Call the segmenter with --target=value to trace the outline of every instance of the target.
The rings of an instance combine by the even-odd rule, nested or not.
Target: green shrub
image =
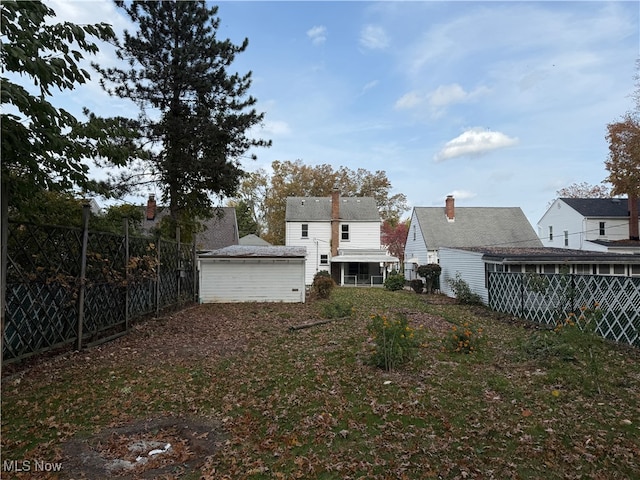
[[[409,326],[406,316],[402,315],[398,315],[396,320],[390,320],[385,316],[378,314],[370,316],[371,320],[368,326],[368,332],[372,335],[375,346],[370,359],[372,365],[388,371],[401,365],[414,357],[420,344],[414,329]]]
[[[424,288],[424,282],[419,279],[415,279],[410,281],[410,285],[413,290],[418,294],[423,292]]]
[[[403,275],[399,274],[394,274],[392,273],[385,279],[384,286],[387,290],[395,291],[404,289],[405,284],[405,279]]]
[[[315,293],[319,298],[324,299],[328,299],[331,295],[332,290],[335,286],[335,283],[328,272],[324,270],[320,270],[314,277],[312,288]]]
[[[439,264],[431,263],[433,264],[428,264],[419,266],[416,271],[416,274],[421,277],[425,278],[426,288],[428,294],[432,293],[434,287],[439,289],[439,279],[442,269]]]
[[[458,272],[454,279],[448,279],[448,282],[456,298],[461,304],[470,305],[482,305],[482,300],[480,296],[472,291],[468,284],[465,280],[461,278],[461,274]]]

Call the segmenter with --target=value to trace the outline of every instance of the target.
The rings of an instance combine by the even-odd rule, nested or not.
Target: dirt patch
[[[80,479],[115,478],[126,479],[150,479],[173,478],[198,471],[208,457],[214,453],[223,436],[215,422],[202,419],[189,419],[174,417],[162,417],[133,422],[117,428],[110,428],[88,438],[73,438],[62,445],[65,478]]]
[[[449,332],[451,328],[452,324],[440,316],[432,315],[427,313],[411,312],[407,314],[408,322],[415,327],[422,327],[431,333],[442,334]]]

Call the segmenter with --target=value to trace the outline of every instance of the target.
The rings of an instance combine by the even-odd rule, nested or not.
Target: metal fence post
[[[193,285],[193,298],[194,302],[199,303],[199,294],[198,275],[197,252],[196,248],[195,235],[192,246],[192,257]]]
[[[83,204],[82,217],[82,248],[79,292],[78,301],[78,314],[77,337],[77,350],[82,349],[82,342],[84,318],[84,306],[86,283],[86,265],[88,245],[88,227],[90,208],[89,203]]]
[[[158,237],[157,242],[157,247],[156,251],[157,257],[156,280],[156,295],[155,304],[156,302],[155,316],[158,317],[160,308],[160,296],[161,288],[160,290],[161,276],[161,245],[162,241],[160,237]]]
[[[8,186],[8,182],[3,178],[0,185],[0,231],[0,248],[1,252],[0,265],[1,263],[0,272],[0,372],[2,367],[4,354],[4,342],[6,299],[7,264],[8,250],[8,194],[7,190]]]
[[[129,331],[129,317],[130,313],[129,308],[130,276],[130,269],[129,262],[130,264],[129,225],[129,221],[128,217],[123,217],[124,238],[125,244],[125,331]]]

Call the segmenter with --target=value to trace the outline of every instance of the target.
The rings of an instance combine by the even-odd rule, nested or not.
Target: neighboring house
[[[629,217],[628,198],[557,198],[538,222],[538,234],[544,246],[550,247],[597,251],[625,253],[640,253],[640,242],[629,240]],[[640,217],[638,221],[640,226]]]
[[[454,196],[448,195],[444,207],[414,207],[405,248],[405,278],[410,280],[416,278],[415,268],[420,265],[439,263],[439,252],[442,247],[453,247],[451,248],[487,246],[522,247],[541,247],[542,243],[522,211],[519,207],[455,207]]]
[[[238,245],[239,241],[235,207],[215,207],[212,218],[204,220],[204,230],[196,234],[196,249],[199,251],[207,251],[219,249],[231,245]],[[164,217],[169,215],[169,208],[157,206],[155,197],[152,193],[149,197],[146,207],[140,207],[144,209],[144,216],[141,227],[144,233],[152,233],[153,230]]]
[[[285,242],[287,246],[301,246],[307,249],[305,283],[311,285],[315,274],[321,270],[328,271],[339,285],[367,285],[382,284],[391,265],[397,264],[398,258],[389,255],[381,246],[380,237],[381,219],[374,199],[370,197],[341,197],[336,188],[330,197],[287,197],[285,218],[286,224]]]
[[[249,234],[240,238],[238,244],[244,246],[272,246],[272,244],[254,234]]]
[[[304,303],[306,291],[305,282],[305,265],[306,249],[301,247],[269,246],[246,246],[236,245],[200,254],[198,258],[199,280],[199,303],[269,302]]]
[[[565,273],[581,275],[603,275],[640,277],[640,256],[631,254],[622,254],[542,247],[534,248],[482,247],[455,248],[442,247],[439,251],[441,271],[440,281],[441,291],[449,296],[455,296],[448,281],[459,275],[469,286],[472,291],[480,296],[484,303],[488,303],[489,298],[487,278],[489,272],[530,273],[551,274]]]

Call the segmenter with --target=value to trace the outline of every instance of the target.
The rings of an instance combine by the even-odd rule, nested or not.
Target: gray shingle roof
[[[330,221],[332,212],[331,203],[331,197],[287,197],[285,221]],[[370,197],[340,197],[340,219],[344,221],[380,221],[380,216],[374,198]]]
[[[203,258],[218,258],[222,257],[227,258],[231,257],[238,258],[256,258],[261,257],[265,258],[276,257],[306,257],[306,247],[274,246],[257,246],[233,245],[224,248],[200,254],[199,256]]]
[[[205,230],[196,234],[196,248],[199,250],[212,250],[221,248],[231,245],[237,245],[239,241],[235,207],[219,207],[214,210],[213,217],[204,221]],[[143,215],[142,230],[146,233],[150,233],[155,226],[166,216],[169,214],[168,208],[161,207],[157,207],[156,215],[154,220],[146,220],[146,206],[142,206]]]
[[[581,250],[546,247],[531,248],[507,247],[461,247],[460,250],[470,251],[482,253],[484,259],[515,262],[524,262],[528,261],[543,262],[574,262],[592,263],[596,262],[640,264],[640,256],[631,254],[626,254]]]
[[[455,207],[455,221],[449,222],[446,217],[444,207],[415,207],[415,212],[428,249],[436,249],[440,247],[508,246],[531,247],[542,247],[542,243],[524,214],[519,207]]]
[[[629,217],[628,198],[561,198],[561,200],[585,217]],[[640,199],[638,203],[640,209]]]

